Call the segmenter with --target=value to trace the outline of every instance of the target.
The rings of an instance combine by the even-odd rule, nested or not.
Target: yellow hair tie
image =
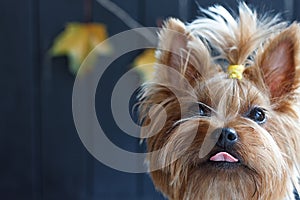
[[[243,76],[244,75],[242,75],[245,68],[243,65],[230,65],[227,70],[229,75],[229,78],[236,79],[237,79],[241,80]]]

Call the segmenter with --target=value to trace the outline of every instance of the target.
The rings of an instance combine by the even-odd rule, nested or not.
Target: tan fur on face
[[[218,6],[203,10],[210,18],[200,18],[186,27],[181,21],[171,19],[167,21],[160,35],[160,44],[158,48],[156,72],[154,80],[145,86],[141,99],[140,113],[143,123],[142,136],[147,139],[147,146],[148,152],[158,151],[147,157],[152,179],[157,189],[164,193],[170,199],[176,200],[189,199],[219,199],[223,200],[234,199],[247,199],[272,200],[293,199],[293,188],[298,186],[299,169],[298,171],[300,145],[299,100],[300,30],[299,25],[295,23],[289,26],[285,23],[279,22],[278,18],[259,17],[242,2],[239,7],[239,18],[235,19],[222,7]],[[211,141],[217,141],[218,136],[213,131],[224,127],[234,128],[238,135],[238,141],[231,150],[236,154],[241,162],[232,168],[217,167],[208,162],[216,148]],[[230,64],[242,64],[246,66],[242,80],[229,79],[226,72],[227,66],[217,60],[221,58],[225,60]],[[265,123],[259,124],[250,119],[246,116],[254,106],[264,108],[267,119]],[[199,116],[198,104],[209,106],[211,112],[209,116]],[[210,47],[218,52],[218,57],[214,56]]]

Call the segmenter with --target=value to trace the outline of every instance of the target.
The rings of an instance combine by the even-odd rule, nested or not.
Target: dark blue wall
[[[1,63],[0,80],[0,199],[67,200],[94,200],[98,199],[113,200],[120,199],[124,200],[145,199],[163,199],[161,195],[156,192],[148,176],[144,174],[132,174],[116,171],[101,164],[88,153],[82,144],[76,132],[72,118],[71,99],[74,76],[68,71],[66,58],[59,58],[51,59],[47,58],[47,51],[50,47],[55,36],[62,31],[67,22],[83,21],[83,0],[14,0],[14,1],[0,1],[0,59]],[[178,17],[184,20],[190,20],[195,18],[197,8],[194,0],[188,0],[187,7],[179,7],[179,1],[145,0],[114,0],[119,6],[131,14],[131,16],[145,26],[156,26],[157,20],[170,16]],[[246,2],[259,6],[259,10],[267,10],[284,11],[284,16],[291,19],[299,18],[296,8],[300,7],[298,1],[261,0],[250,0]],[[116,17],[98,4],[93,1],[93,21],[106,23],[110,36],[129,28]],[[117,78],[127,70],[138,51],[123,57],[111,66]],[[122,146],[139,151],[143,148],[139,145],[138,140],[127,137],[117,137],[118,143]],[[222,1],[198,0],[199,5],[205,7],[216,2],[230,6],[236,5],[236,0]],[[107,107],[105,99],[97,98],[99,106]],[[108,121],[108,129],[117,130],[114,123]],[[108,87],[107,95],[111,92]],[[292,8],[288,6],[291,1]]]

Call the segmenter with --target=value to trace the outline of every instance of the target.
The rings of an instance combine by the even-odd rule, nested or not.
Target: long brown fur
[[[289,24],[280,21],[278,17],[259,16],[256,12],[249,9],[243,2],[239,4],[239,17],[235,20],[228,11],[219,5],[202,11],[208,16],[197,19],[193,23],[186,25],[175,19],[167,20],[160,34],[160,42],[157,52],[157,62],[154,80],[145,85],[141,99],[140,112],[143,125],[142,136],[147,142],[149,170],[153,181],[157,189],[170,199],[175,200],[209,200],[214,199],[227,200],[231,199],[240,200],[256,199],[263,200],[271,200],[294,199],[293,190],[298,187],[300,152],[299,92],[300,68],[300,28],[298,23]],[[238,135],[238,140],[232,150],[240,162],[233,167],[219,167],[208,161],[215,149],[213,130],[224,127],[234,128]],[[263,108],[266,113],[266,122],[262,124],[257,123],[247,117],[247,113],[255,106]],[[228,65],[242,65],[246,67],[241,80],[229,78],[226,72]],[[198,104],[206,105],[211,111],[211,116],[199,116]]]

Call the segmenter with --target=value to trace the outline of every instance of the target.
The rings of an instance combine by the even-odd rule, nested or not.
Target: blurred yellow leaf
[[[69,60],[69,67],[72,73],[76,73],[78,70],[81,64],[87,56],[96,46],[107,38],[107,33],[105,25],[98,23],[79,23],[75,23],[71,23],[67,24],[66,29],[55,38],[54,43],[49,53],[53,56],[67,56]],[[101,48],[97,48],[97,52],[104,55],[110,54],[112,50],[111,46],[107,45]]]
[[[148,81],[152,79],[153,78],[154,68],[154,63],[156,62],[155,53],[155,49],[148,49],[146,50],[134,60],[134,65],[136,70],[141,74],[143,81]]]

